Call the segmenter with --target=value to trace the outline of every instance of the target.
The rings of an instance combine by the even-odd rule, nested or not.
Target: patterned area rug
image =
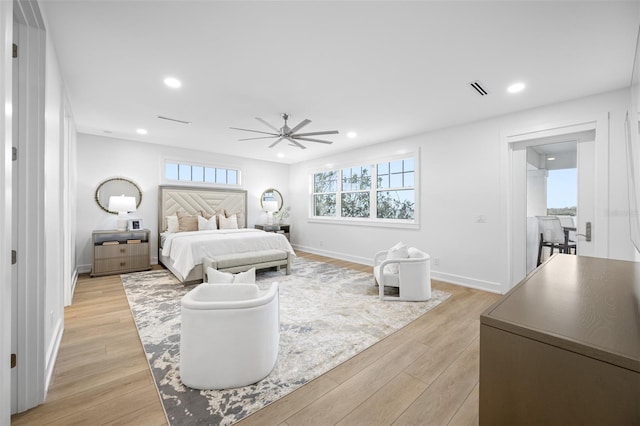
[[[373,283],[373,275],[300,258],[294,258],[291,276],[274,270],[257,271],[257,284],[264,290],[274,281],[280,282],[280,309],[281,331],[280,349],[277,364],[270,375],[256,384],[240,388],[218,391],[212,390],[204,391],[191,389],[182,385],[179,374],[180,298],[195,286],[182,286],[168,270],[158,270],[121,275],[129,303],[170,425],[226,425],[234,423],[278,399],[343,362],[422,315],[448,298],[450,294],[433,289],[431,301],[425,302],[381,302],[378,297],[378,289]]]

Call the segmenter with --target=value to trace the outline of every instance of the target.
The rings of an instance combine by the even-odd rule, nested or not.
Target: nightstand
[[[283,225],[275,224],[271,225],[267,224],[256,224],[254,228],[269,232],[280,233],[284,235],[290,241],[290,225]]]
[[[92,269],[91,276],[99,276],[147,270],[151,269],[150,262],[150,258],[149,241],[150,231],[146,229],[128,231],[106,230],[95,231],[92,233],[93,253]]]

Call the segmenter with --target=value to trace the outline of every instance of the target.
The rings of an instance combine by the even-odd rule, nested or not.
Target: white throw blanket
[[[256,229],[229,229],[223,230],[195,231],[175,233],[167,235],[162,250],[162,255],[168,257],[172,260],[174,268],[185,278],[196,265],[202,264],[204,257],[213,257],[217,255],[273,249],[280,249],[295,254],[292,247],[286,237],[282,234],[267,232]]]

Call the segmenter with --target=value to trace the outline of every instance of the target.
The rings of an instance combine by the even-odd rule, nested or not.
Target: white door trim
[[[2,362],[0,364],[0,424],[10,424],[11,412],[11,368],[7,360],[11,352],[12,304],[11,247],[11,239],[5,237],[12,233],[12,102],[12,56],[11,52],[13,41],[13,3],[9,1],[0,1],[0,146],[0,207],[0,235],[4,236],[0,241],[0,300],[0,350]]]
[[[594,224],[598,231],[598,238],[594,240],[594,256],[608,258],[609,226],[606,213],[609,203],[608,185],[609,181],[609,113],[603,113],[594,116],[571,119],[503,132],[502,137],[501,162],[502,166],[502,193],[506,195],[502,204],[505,214],[507,226],[506,247],[507,268],[505,275],[507,285],[503,289],[504,293],[524,277],[526,272],[526,232],[524,216],[526,216],[526,197],[518,196],[517,191],[526,191],[526,174],[515,170],[514,147],[525,145],[527,140],[536,139],[586,131],[595,129],[595,156],[594,179],[595,183],[594,194],[595,211]]]

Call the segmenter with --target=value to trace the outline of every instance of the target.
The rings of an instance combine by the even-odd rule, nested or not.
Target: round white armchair
[[[254,284],[202,284],[185,295],[181,302],[182,321],[181,326],[180,359],[180,374],[182,382],[189,387],[199,389],[224,389],[245,386],[256,382],[269,375],[276,363],[279,346],[279,308],[278,283],[273,283],[269,289],[263,292]]]

